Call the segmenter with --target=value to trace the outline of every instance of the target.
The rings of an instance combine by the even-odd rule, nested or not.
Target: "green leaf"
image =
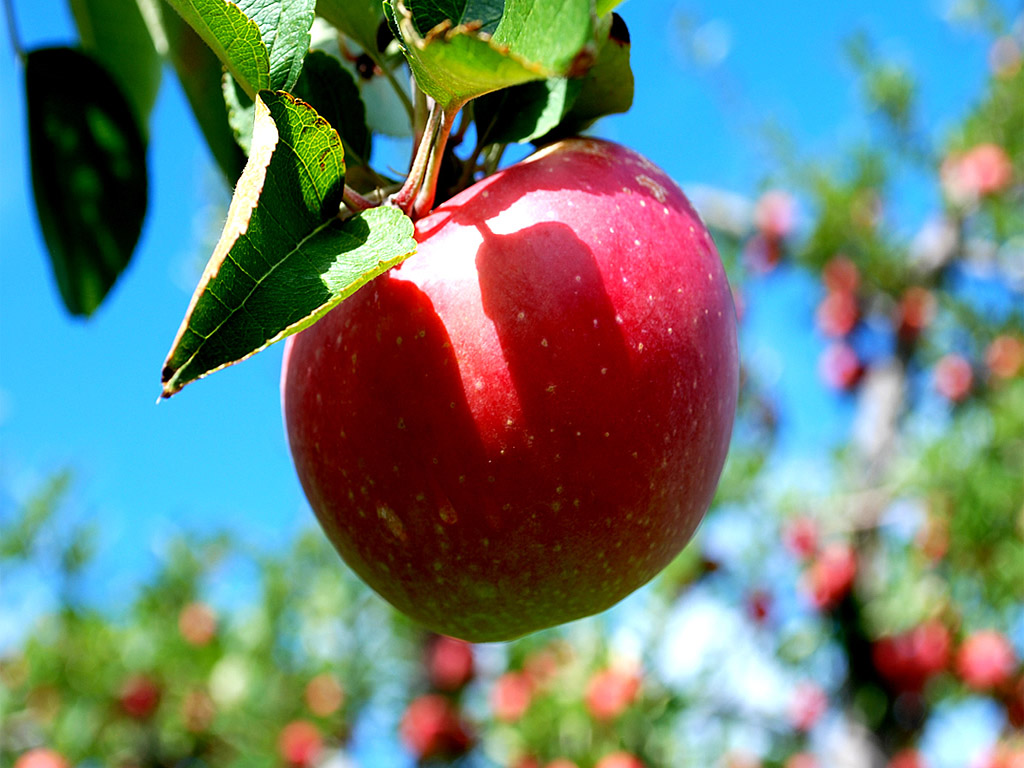
[[[169,397],[193,380],[245,358],[311,324],[368,281],[410,256],[415,250],[412,223],[402,212],[390,206],[371,209],[344,221],[338,218],[344,187],[345,164],[341,140],[336,131],[308,105],[281,91],[260,93],[257,98],[251,156],[237,186],[222,236],[197,288],[163,369],[163,397]]]
[[[377,57],[377,32],[383,17],[383,8],[381,0],[319,0],[316,4],[316,13],[358,44],[365,51],[375,58]]]
[[[303,61],[310,48],[310,31],[315,14],[315,0],[234,0],[246,16],[256,22],[269,57],[270,73],[270,88],[275,89],[291,90],[299,76]]]
[[[578,79],[556,78],[529,83],[486,94],[472,103],[480,146],[495,143],[527,142],[544,135],[561,123],[580,91],[582,83]]]
[[[499,89],[535,80],[583,73],[593,56],[594,26],[589,0],[506,0],[500,20],[495,26],[489,14],[494,10],[494,2],[469,3],[455,19],[450,18],[425,29],[427,25],[448,14],[442,12],[448,3],[439,6],[431,0],[390,0],[387,10],[403,44],[403,48],[420,88],[447,110],[459,108],[468,100]],[[493,35],[482,30],[483,23],[493,28]]]
[[[613,13],[610,18],[610,29],[599,50],[595,63],[583,78],[577,95],[561,123],[545,139],[554,139],[578,134],[599,118],[614,113],[623,113],[631,109],[634,92],[634,79],[630,64],[630,40],[627,28],[619,15]]]
[[[620,4],[623,0],[597,0],[596,11],[599,16],[604,16]]]
[[[227,110],[227,118],[235,140],[246,156],[250,155],[254,120],[255,105],[230,72],[223,72],[222,86],[223,102]]]
[[[165,8],[162,16],[163,26],[168,42],[169,54],[187,99],[213,157],[228,182],[233,185],[242,171],[246,158],[236,141],[230,125],[222,91],[223,68],[219,59],[197,34],[177,13]]]
[[[37,213],[60,293],[69,313],[87,316],[94,312],[129,262],[141,232],[147,205],[147,180],[145,146],[134,111],[111,75],[90,56],[67,47],[34,50],[27,55],[25,69],[31,173]]]
[[[319,51],[314,51],[307,56],[301,75],[293,90],[294,95],[308,103],[337,130],[343,141],[348,165],[366,165],[371,154],[371,135],[367,127],[364,107],[357,84],[350,73],[343,67],[338,59]]]
[[[154,38],[158,38],[161,51],[167,46],[159,22],[159,8],[149,0],[70,0],[70,5],[79,33],[82,48],[97,59],[114,77],[132,104],[144,130],[158,93],[161,76],[161,55]]]
[[[207,44],[250,96],[254,98],[257,91],[272,87],[270,57],[259,26],[234,3],[223,0],[166,0]]]

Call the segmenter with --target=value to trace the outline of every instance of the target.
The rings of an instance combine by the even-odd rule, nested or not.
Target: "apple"
[[[321,673],[310,679],[304,690],[304,696],[307,707],[313,714],[322,717],[328,717],[338,711],[345,703],[345,692],[340,682],[331,673]]]
[[[637,757],[626,751],[617,751],[604,756],[596,763],[595,768],[645,768],[644,764]]]
[[[951,402],[958,403],[966,399],[971,390],[973,379],[973,371],[970,363],[963,356],[956,354],[946,354],[936,363],[933,374],[933,381],[936,391]]]
[[[162,690],[158,683],[147,675],[139,674],[126,679],[119,690],[118,701],[121,711],[129,717],[138,720],[146,720],[153,716],[159,706],[162,696]]]
[[[784,764],[784,768],[819,768],[819,764],[816,758],[810,752],[798,752],[789,756]]]
[[[1024,340],[1008,334],[1003,334],[996,337],[987,347],[985,357],[986,364],[991,374],[998,379],[1010,379],[1017,375],[1024,367]]]
[[[808,681],[802,681],[796,685],[793,691],[788,710],[789,721],[796,730],[803,732],[810,731],[826,712],[828,707],[828,699],[826,693],[818,684]]]
[[[286,430],[300,481],[316,515],[341,556],[369,585],[403,612],[436,632],[470,641],[502,641],[604,610],[654,577],[688,542],[711,502],[728,448],[739,384],[736,327],[730,288],[711,236],[681,191],[652,163],[622,146],[597,140],[575,139],[557,143],[461,192],[415,224],[419,253],[361,289],[308,329],[290,338],[283,357],[282,394]]]
[[[54,749],[43,747],[38,747],[29,750],[21,754],[14,763],[14,768],[68,768],[69,764],[62,754]]]
[[[1017,663],[1015,652],[1011,644],[1003,634],[994,630],[982,630],[973,633],[964,640],[957,653],[956,662],[957,673],[967,686],[976,690],[983,691],[1001,686],[1011,679]]]
[[[316,725],[306,720],[295,720],[286,724],[282,729],[278,738],[278,752],[282,759],[289,765],[298,768],[305,768],[314,764],[322,752],[324,747],[322,735]]]
[[[804,574],[802,586],[816,609],[829,610],[835,607],[849,592],[855,580],[857,569],[857,554],[849,544],[842,542],[835,542],[826,545],[811,563]]]
[[[926,768],[926,763],[920,752],[912,748],[908,748],[900,751],[894,755],[887,764],[887,768]]]
[[[830,388],[841,391],[849,391],[855,388],[864,375],[865,367],[855,349],[848,343],[841,341],[831,343],[822,351],[818,364],[819,375]]]
[[[495,681],[490,693],[490,705],[495,717],[502,722],[515,722],[523,716],[531,704],[533,697],[533,683],[525,672],[511,671],[503,674]]]
[[[403,742],[422,762],[436,757],[451,758],[464,754],[472,745],[472,738],[467,728],[462,721],[456,708],[448,699],[438,694],[425,694],[415,699],[410,703],[402,717],[400,725],[400,735]]]
[[[472,647],[466,642],[446,636],[437,636],[428,645],[426,657],[427,672],[432,686],[439,691],[454,692],[462,689],[474,677],[474,659]]]
[[[217,616],[210,606],[201,602],[191,602],[182,608],[179,614],[178,621],[179,632],[185,641],[191,645],[199,647],[207,645],[214,639],[217,629]]]
[[[623,713],[636,700],[641,684],[641,676],[634,670],[611,667],[597,672],[588,680],[584,701],[587,710],[594,719],[601,721],[613,720]]]

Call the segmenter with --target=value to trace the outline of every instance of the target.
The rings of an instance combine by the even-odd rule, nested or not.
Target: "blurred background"
[[[79,33],[66,2],[12,0],[16,35],[0,35],[0,84],[8,111],[0,126],[0,764],[23,767],[240,765],[361,768],[426,764],[518,768],[814,768],[1021,768],[1024,753],[1024,14],[1019,3],[952,0],[831,4],[630,0],[617,8],[630,29],[636,90],[632,111],[601,120],[591,133],[632,146],[678,180],[714,233],[737,298],[743,366],[741,402],[730,455],[714,506],[695,539],[663,575],[607,613],[511,643],[473,646],[429,635],[392,611],[345,568],[317,528],[294,474],[279,416],[280,344],[157,405],[161,365],[221,226],[231,194],[197,126],[174,70],[166,66],[148,127],[148,215],[134,259],[101,308],[87,321],[68,316],[58,295],[34,209],[29,173],[23,69],[14,49],[74,44]],[[377,138],[373,165],[401,173],[410,154],[408,137]]]

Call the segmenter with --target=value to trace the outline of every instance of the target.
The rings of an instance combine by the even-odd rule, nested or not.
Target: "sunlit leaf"
[[[263,92],[257,96],[251,155],[237,186],[222,235],[199,284],[163,369],[163,395],[169,397],[190,381],[238,361],[311,324],[361,286],[415,252],[411,221],[394,207],[375,208],[343,221],[338,216],[344,189],[345,165],[341,139],[333,128],[308,105],[283,92]]]

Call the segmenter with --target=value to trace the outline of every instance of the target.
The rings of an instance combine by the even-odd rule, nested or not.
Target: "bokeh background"
[[[713,229],[736,290],[744,365],[744,400],[719,500],[695,541],[666,575],[607,614],[513,644],[451,649],[406,623],[356,582],[322,541],[295,476],[280,424],[279,345],[157,404],[160,367],[220,227],[229,198],[171,69],[166,70],[149,131],[149,214],[135,258],[102,308],[88,322],[69,317],[60,304],[31,200],[22,71],[8,35],[0,36],[0,87],[7,96],[0,131],[0,677],[0,761],[8,765],[32,747],[53,747],[73,764],[405,766],[433,760],[469,766],[546,766],[559,757],[589,768],[613,753],[650,766],[884,766],[1019,766],[1024,688],[1024,490],[1024,351],[1024,80],[1020,74],[1024,24],[1019,3],[958,0],[813,4],[631,0],[618,9],[630,28],[636,92],[631,112],[603,119],[592,132],[636,148],[678,180]],[[24,48],[75,42],[75,25],[64,1],[14,2],[17,33]],[[373,164],[401,170],[410,154],[407,138],[378,139]],[[980,652],[966,641],[985,632]]]

